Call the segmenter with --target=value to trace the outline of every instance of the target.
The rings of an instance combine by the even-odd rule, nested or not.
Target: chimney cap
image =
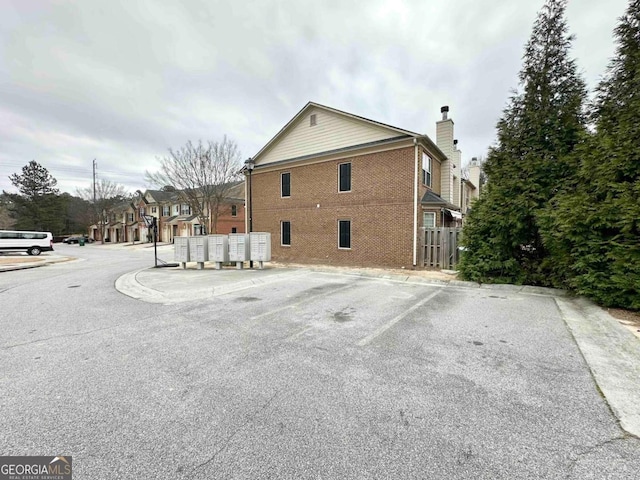
[[[442,106],[441,109],[441,113],[449,112],[449,106]]]
[[[454,145],[457,145],[458,144],[458,140],[456,139],[454,139],[453,142]]]

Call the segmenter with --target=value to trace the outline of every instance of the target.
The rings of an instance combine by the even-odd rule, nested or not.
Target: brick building
[[[247,196],[251,195],[253,231],[266,231],[272,233],[272,255],[275,261],[368,266],[410,267],[422,265],[422,227],[455,224],[460,216],[460,154],[453,139],[453,122],[447,118],[448,107],[442,107],[443,119],[436,123],[438,146],[427,135],[419,134],[310,102],[270,141],[252,159],[253,168],[247,189]]]

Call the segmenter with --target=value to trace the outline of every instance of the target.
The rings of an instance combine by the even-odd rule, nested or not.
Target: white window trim
[[[284,236],[283,227],[285,222],[289,223],[289,241],[291,242],[291,221],[281,221],[280,224],[281,228],[280,235],[281,242],[281,246],[284,247],[290,248],[291,247],[291,243],[288,244],[284,244],[283,241]]]
[[[289,171],[287,172],[281,172],[280,179],[280,197],[283,198],[291,198],[291,172]],[[289,195],[287,196],[283,196],[283,183],[282,179],[285,174],[289,174]]]
[[[346,219],[342,218],[344,219],[338,219],[337,224],[337,245],[339,250],[350,250],[352,249],[351,244],[352,246],[352,230],[351,226],[352,220],[350,219]],[[340,244],[340,222],[349,222],[349,234],[350,246],[348,247],[341,247]]]
[[[432,188],[433,182],[433,178],[432,169],[433,159],[425,152],[423,152],[422,163],[422,169],[423,173],[422,176],[422,181],[423,185],[428,186],[426,187]],[[425,172],[429,174],[430,182],[427,183],[427,176]],[[424,167],[428,166],[428,168]]]
[[[353,190],[351,188],[348,190],[340,190],[340,166],[342,165],[349,164],[351,165],[350,180],[350,186],[352,186],[352,176],[351,174],[353,170],[353,166],[351,161],[347,162],[342,162],[338,164],[337,173],[337,184],[338,182],[337,189],[338,193],[349,193]]]
[[[436,213],[434,212],[423,212],[423,227],[426,228],[436,228]],[[429,215],[432,216],[433,220],[433,226],[431,227],[427,227],[425,221],[424,222],[425,216],[425,215]]]

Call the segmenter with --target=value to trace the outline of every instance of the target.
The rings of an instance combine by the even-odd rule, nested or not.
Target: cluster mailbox
[[[263,269],[263,262],[271,260],[271,234],[267,232],[252,232],[250,235],[250,260],[259,262],[259,268]]]
[[[207,237],[203,236],[194,236],[188,237],[189,247],[189,252],[191,261],[198,263],[198,269],[204,269],[204,262],[209,261],[208,248],[208,242]]]
[[[216,269],[221,269],[224,262],[229,262],[229,245],[228,236],[216,234],[217,235],[208,235],[208,239],[209,261],[216,262]]]
[[[189,248],[189,237],[174,237],[174,261],[182,263],[183,268],[186,268],[186,263],[190,261]]]
[[[259,261],[259,268],[263,269],[263,262],[271,261],[271,234],[267,232],[253,232],[249,234],[239,234],[198,236],[184,237],[178,236],[174,237],[174,261],[182,263],[182,268],[186,268],[186,262],[198,262],[198,269],[204,269],[204,263],[209,261],[217,263],[215,269],[221,269],[224,262],[235,262],[238,269],[243,269],[243,262],[250,261]]]
[[[242,262],[250,260],[250,238],[248,234],[229,234],[229,261],[236,262],[236,266],[239,270],[243,268]]]

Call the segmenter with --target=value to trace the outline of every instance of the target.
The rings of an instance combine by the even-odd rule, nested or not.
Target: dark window
[[[346,192],[351,190],[351,163],[344,163],[339,165],[339,192]]]
[[[291,193],[290,174],[289,172],[285,173],[281,173],[281,196],[284,197],[290,197]]]
[[[347,249],[351,248],[351,222],[348,220],[341,220],[337,223],[339,223],[339,248]]]
[[[237,233],[237,229],[236,227],[232,227],[231,232],[231,233],[235,233],[233,234]]]
[[[281,224],[282,235],[281,236],[282,241],[282,245],[291,245],[291,226],[290,221],[282,221]]]
[[[237,205],[232,205],[231,208],[231,215],[232,217],[236,217],[237,215]]]

